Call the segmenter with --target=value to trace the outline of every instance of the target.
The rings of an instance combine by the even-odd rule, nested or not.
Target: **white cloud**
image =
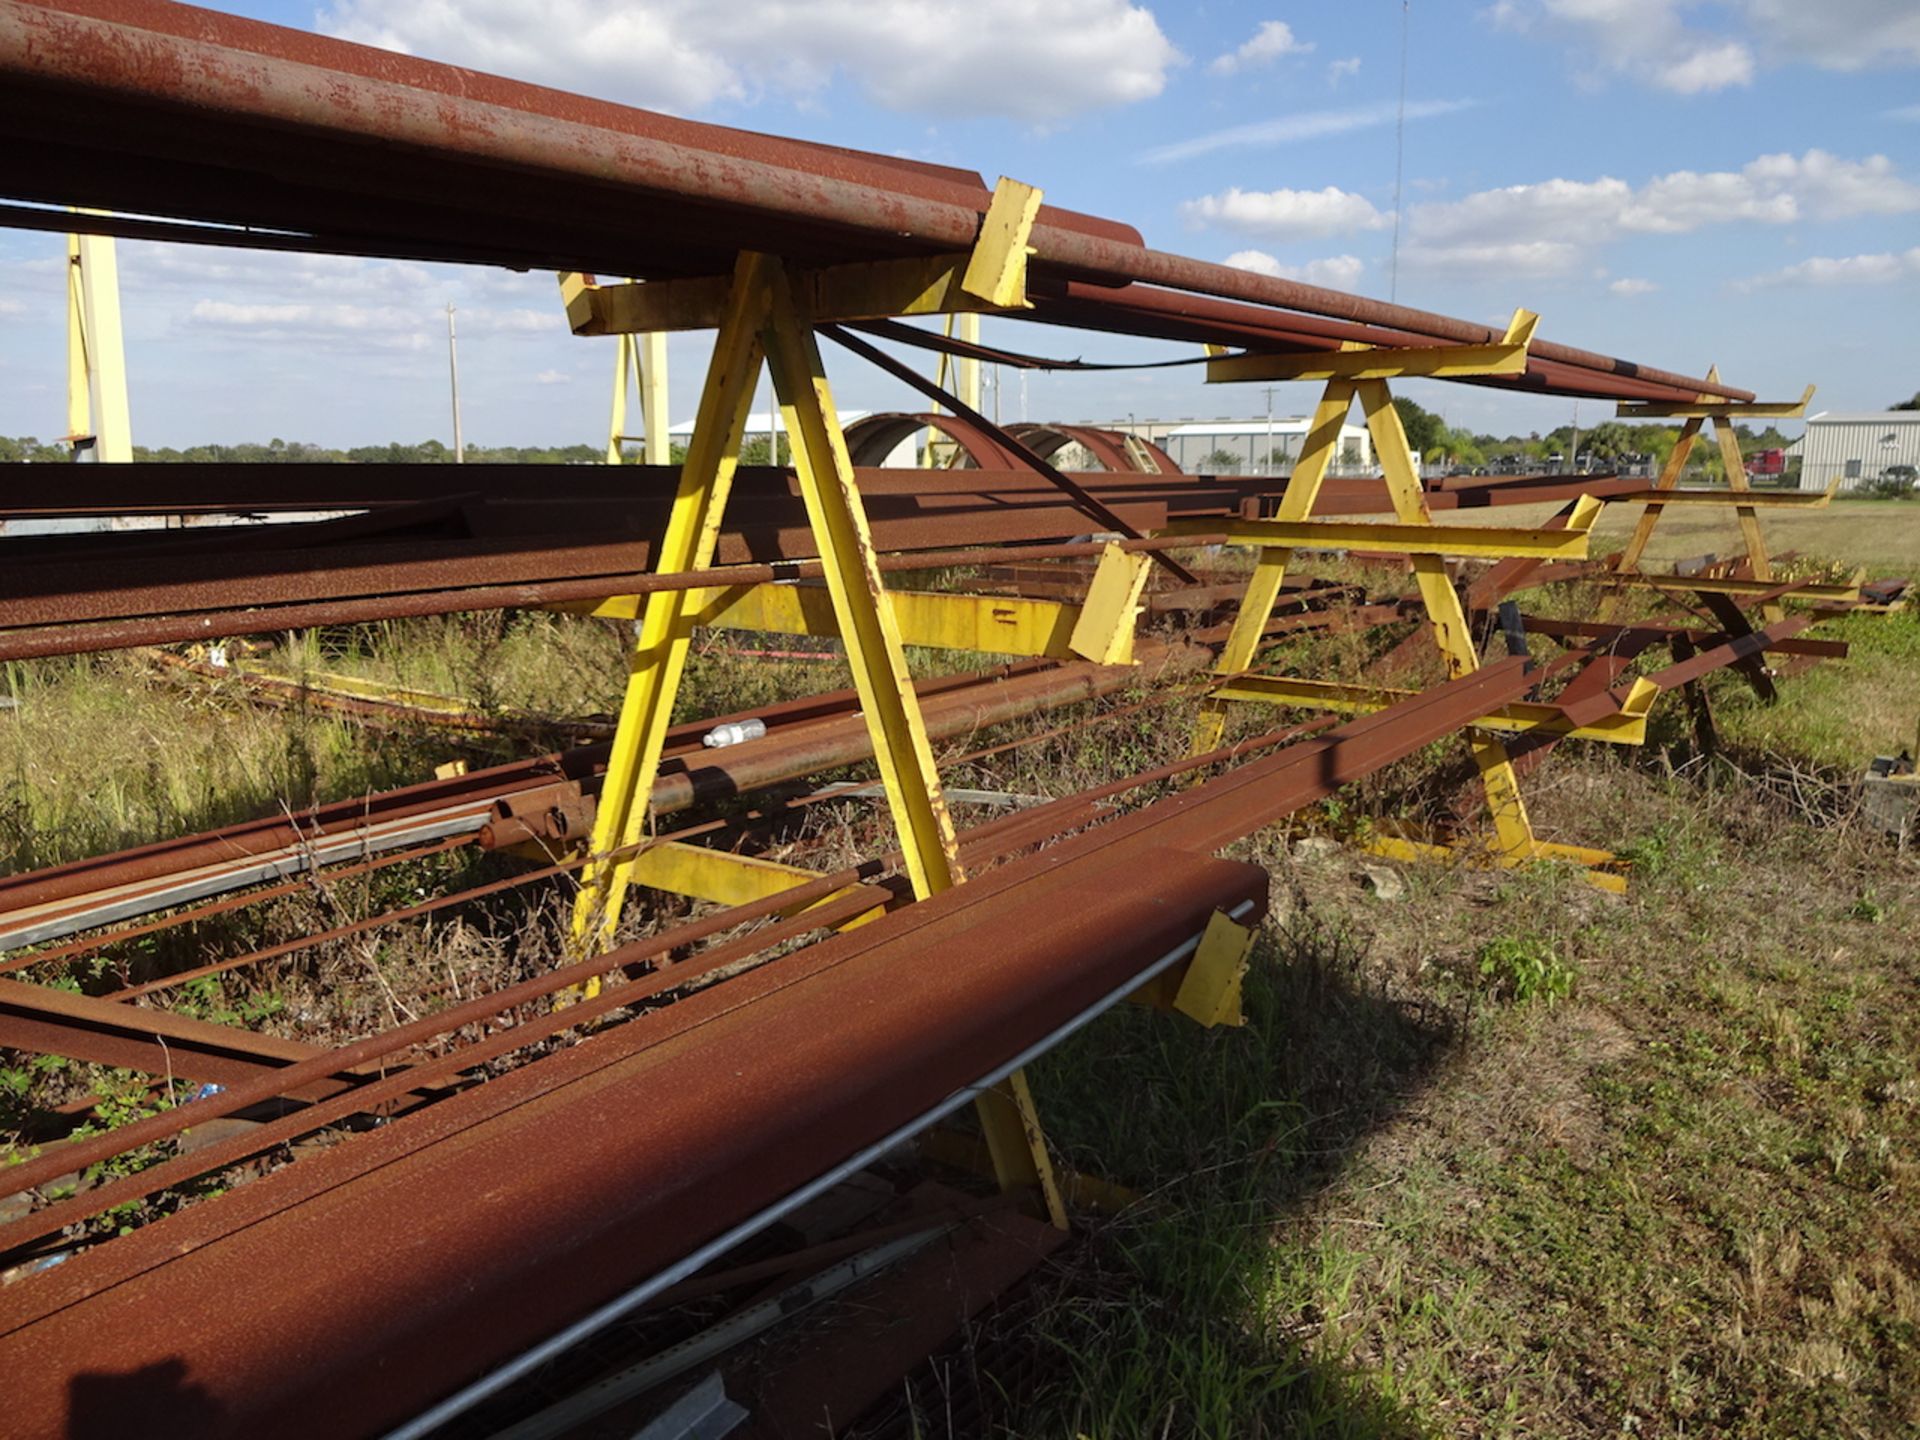
[[[1686,0],[1501,0],[1481,14],[1496,27],[1522,33],[1538,33],[1565,46],[1578,71],[1590,81],[1605,73],[1621,74],[1681,94],[1698,94],[1752,83],[1755,60],[1749,47],[1739,40],[1689,27],[1681,16]]]
[[[1052,0],[1040,7],[1018,0],[846,0],[804,6],[789,0],[552,0],[537,6],[518,0],[339,0],[317,17],[320,29],[343,38],[654,108],[693,113],[723,101],[748,102],[771,90],[807,100],[841,76],[886,109],[948,115],[997,114],[1042,124],[1095,108],[1150,99],[1163,91],[1168,70],[1184,61],[1148,9],[1125,0]]]
[[[1804,0],[1744,0],[1744,8],[1760,39],[1766,58],[1779,63],[1798,61],[1837,71],[1920,64],[1920,10],[1906,0],[1823,0],[1817,5]]]
[[[1753,83],[1759,69],[1802,63],[1840,72],[1920,63],[1920,10],[1905,0],[1725,0],[1709,8],[1693,0],[1500,0],[1480,12],[1496,28],[1539,35],[1564,47],[1579,74],[1590,80],[1610,73],[1690,96]],[[1704,12],[1719,23],[1705,29],[1688,21]]]
[[[1741,288],[1750,289],[1792,285],[1817,286],[1880,285],[1920,277],[1920,246],[1902,252],[1870,254],[1839,258],[1815,257],[1769,274],[1741,281]]]
[[[1209,64],[1210,72],[1223,75],[1268,64],[1284,56],[1311,52],[1315,47],[1313,43],[1298,41],[1289,25],[1281,21],[1265,21],[1251,38],[1233,51],[1220,55]]]
[[[534,377],[537,384],[543,385],[557,385],[571,383],[572,376],[565,372],[555,369],[548,369],[540,372]]]
[[[1392,216],[1379,210],[1365,197],[1330,186],[1318,191],[1275,190],[1271,191],[1244,191],[1235,186],[1225,192],[1181,203],[1181,211],[1193,225],[1213,225],[1273,239],[1309,238],[1387,228]]]
[[[0,316],[17,316],[26,313],[27,308],[24,302],[10,297],[0,297]]]
[[[1654,282],[1648,279],[1632,277],[1622,277],[1611,282],[1608,287],[1610,293],[1625,298],[1639,297],[1656,292],[1660,287]]]
[[[1920,212],[1920,185],[1901,177],[1887,156],[1850,160],[1812,149],[1803,155],[1777,154],[1760,157],[1736,172],[1675,171],[1636,188],[1613,176],[1582,182],[1562,178],[1478,192],[1457,201],[1416,204],[1408,214],[1410,262],[1442,270],[1486,263],[1505,250],[1539,273],[1570,272],[1595,250],[1629,235],[1678,235],[1728,223],[1783,225],[1806,219],[1823,221]]]
[[[1500,242],[1435,246],[1412,241],[1401,249],[1401,261],[1406,269],[1469,275],[1498,275],[1508,277],[1548,277],[1566,274],[1577,266],[1581,257],[1578,247],[1570,243],[1546,241]]]
[[[1331,61],[1327,69],[1327,76],[1329,85],[1336,88],[1345,80],[1358,75],[1362,65],[1361,58],[1356,56]]]
[[[1245,250],[1229,255],[1224,263],[1229,266],[1272,277],[1298,281],[1334,289],[1351,290],[1357,286],[1365,267],[1361,259],[1350,254],[1316,259],[1299,266],[1284,264],[1268,253],[1257,250]]]
[[[1305,112],[1229,128],[1150,149],[1140,154],[1139,163],[1158,164],[1184,160],[1223,149],[1265,147],[1322,138],[1395,123],[1398,111],[1394,102],[1342,109]],[[1406,106],[1407,120],[1435,118],[1467,109],[1478,103],[1470,100],[1416,101]]]
[[[1653,75],[1662,87],[1683,95],[1709,93],[1728,88],[1750,86],[1754,78],[1755,64],[1753,53],[1746,45],[1736,41],[1727,41],[1716,45],[1702,45],[1672,62],[1656,65]]]
[[[1906,106],[1894,108],[1883,112],[1883,118],[1911,122],[1920,122],[1920,103]]]

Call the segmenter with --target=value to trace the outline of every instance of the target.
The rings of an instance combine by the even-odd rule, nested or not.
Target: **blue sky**
[[[1726,378],[1778,398],[1818,382],[1817,409],[1876,409],[1920,390],[1920,4],[1899,0],[1412,0],[1397,288],[1392,273],[1402,7],[1398,0],[1176,6],[1113,0],[546,0],[237,1],[217,8],[719,122],[1007,174],[1043,187],[1051,201],[1133,223],[1152,244],[1489,321],[1525,304],[1552,338],[1687,371],[1719,362]],[[604,435],[612,344],[567,335],[549,276],[121,243],[135,439],[156,445],[273,437],[343,445],[447,435],[443,306],[459,306],[466,438],[475,443],[560,443]],[[63,429],[63,299],[59,237],[0,231],[0,433],[51,436]],[[1007,378],[1001,417],[1063,420],[1265,414],[1258,387],[1203,387],[1190,372]],[[1572,403],[1429,385],[1409,392],[1476,430],[1544,430],[1572,418]],[[1146,358],[1172,348],[990,321],[989,338],[1051,354]],[[919,408],[901,387],[830,354],[840,402],[850,408]],[[670,351],[676,420],[692,413],[706,337],[682,336]],[[1310,407],[1304,387],[1275,397],[1277,412]]]

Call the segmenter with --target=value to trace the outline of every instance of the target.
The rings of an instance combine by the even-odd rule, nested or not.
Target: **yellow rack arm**
[[[1718,401],[1704,395],[1695,403],[1623,402],[1616,407],[1617,417],[1623,419],[1688,418],[1737,420],[1755,418],[1803,418],[1817,388],[1810,383],[1799,400],[1780,402],[1744,402]],[[1709,377],[1717,379],[1717,370]]]
[[[1383,348],[1349,345],[1336,352],[1277,355],[1250,353],[1224,355],[1208,360],[1206,378],[1209,383],[1273,380],[1368,380],[1418,376],[1436,378],[1521,374],[1526,370],[1529,346],[1539,317],[1530,311],[1517,310],[1502,341],[1484,345]]]
[[[1260,521],[1203,519],[1177,522],[1167,527],[1169,533],[1224,533],[1228,544],[1254,547],[1318,551],[1349,550],[1403,552],[1416,555],[1476,558],[1520,557],[1565,560],[1586,559],[1592,527],[1603,506],[1595,497],[1581,496],[1564,530],[1538,530],[1472,525],[1394,524],[1343,520]]]

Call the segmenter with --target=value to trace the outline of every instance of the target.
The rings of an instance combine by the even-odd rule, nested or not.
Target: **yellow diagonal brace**
[[[1665,492],[1675,489],[1702,428],[1703,421],[1697,416],[1686,420],[1654,486],[1655,491]],[[1648,501],[1632,535],[1616,563],[1616,571],[1626,572],[1636,569],[1661,515],[1664,497]]]
[[[1736,510],[1746,546],[1751,574],[1756,580],[1771,581],[1773,577],[1770,556],[1756,510],[1751,504],[1740,504]],[[1737,495],[1748,495],[1751,490],[1734,425],[1728,419],[1716,418],[1713,423],[1730,490]],[[1784,618],[1784,611],[1777,600],[1768,600],[1762,608],[1764,618],[1770,623]]]
[[[758,334],[770,301],[767,260],[744,254],[737,266],[727,314],[717,336],[689,450],[654,568],[665,573],[710,567],[762,356]],[[635,844],[644,837],[647,809],[687,652],[686,591],[662,591],[649,594],[629,661],[629,678],[596,817],[590,852],[601,856]],[[574,940],[581,955],[603,950],[614,935],[633,863],[630,859],[616,863],[594,862],[584,870],[574,913]]]
[[[1432,523],[1404,428],[1385,381],[1362,381],[1356,388],[1398,520],[1409,525]],[[1477,670],[1478,660],[1462,604],[1439,556],[1415,554],[1412,559],[1416,580],[1438,647],[1446,661],[1449,679]],[[1468,742],[1487,795],[1498,844],[1504,853],[1532,855],[1536,843],[1508,754],[1501,742],[1478,734]]]
[[[919,710],[830,389],[814,336],[796,307],[783,273],[774,268],[763,340],[788,432],[794,442],[794,465],[821,561],[915,894],[921,897],[937,893],[963,878],[954,830]]]
[[[1341,434],[1356,391],[1352,381],[1330,380],[1318,405],[1275,518],[1286,522],[1303,521],[1311,512],[1341,440]],[[1271,547],[1261,549],[1228,639],[1214,668],[1217,675],[1236,676],[1252,667],[1283,583],[1291,552]],[[1211,697],[1200,707],[1190,748],[1192,755],[1204,754],[1218,747],[1224,735],[1225,705]]]

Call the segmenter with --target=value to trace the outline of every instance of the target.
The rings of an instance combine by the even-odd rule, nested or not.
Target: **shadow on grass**
[[[1285,930],[1263,934],[1247,979],[1245,1029],[1204,1032],[1180,1019],[1125,1006],[1032,1067],[1033,1084],[1061,1162],[1137,1190],[1141,1199],[1114,1218],[1081,1218],[1081,1237],[1013,1310],[921,1374],[913,1419],[896,1433],[941,1440],[978,1436],[1227,1437],[1325,1436],[1393,1440],[1429,1433],[1375,1377],[1320,1338],[1351,1278],[1334,1249],[1308,1254],[1282,1230],[1345,1166],[1362,1139],[1406,1106],[1430,1078],[1456,1031],[1448,1016],[1395,1001],[1368,985],[1362,970],[1365,942],[1315,919],[1297,917]]]

